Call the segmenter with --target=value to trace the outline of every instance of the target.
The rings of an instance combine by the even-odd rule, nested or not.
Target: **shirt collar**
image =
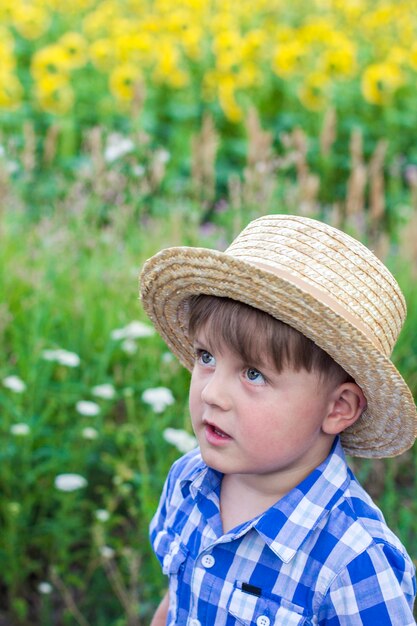
[[[342,496],[350,480],[345,457],[339,438],[336,438],[331,451],[326,460],[305,479],[263,514],[251,522],[238,527],[229,540],[236,539],[253,527],[273,552],[284,562],[289,562],[295,555],[306,538],[319,524],[324,522],[331,509]],[[184,498],[189,493],[194,500],[200,497],[212,499],[219,496],[222,474],[210,468],[200,459],[185,479],[181,480],[181,487]]]
[[[222,477],[221,473],[207,466],[201,458],[200,459],[185,478],[181,480],[180,485],[184,497],[189,493],[194,500],[201,496],[210,496],[213,492],[217,492],[220,487]]]

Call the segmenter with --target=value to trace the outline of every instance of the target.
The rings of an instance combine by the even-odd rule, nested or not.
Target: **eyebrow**
[[[252,367],[257,370],[261,372],[269,372],[276,369],[273,363],[269,364],[267,362],[259,360],[260,359],[252,359],[249,361],[245,359],[242,359],[243,363],[244,362],[246,367]]]
[[[205,349],[208,351],[212,351],[212,346],[210,346],[210,343],[207,337],[201,338],[197,335],[196,335],[193,340],[192,346],[193,344],[194,349]]]

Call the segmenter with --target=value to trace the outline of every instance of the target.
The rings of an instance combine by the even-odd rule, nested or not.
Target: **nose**
[[[223,410],[227,410],[230,406],[231,400],[229,385],[227,384],[225,376],[216,368],[207,379],[201,390],[201,398],[206,404],[217,407]]]

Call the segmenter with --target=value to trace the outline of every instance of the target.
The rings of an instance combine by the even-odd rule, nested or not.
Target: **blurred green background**
[[[148,544],[147,529],[171,462],[195,443],[190,434],[187,401],[188,376],[153,332],[138,302],[138,273],[145,259],[163,247],[180,244],[224,248],[251,218],[275,212],[309,215],[343,228],[369,245],[396,275],[408,302],[409,315],[394,354],[395,362],[417,396],[417,97],[417,14],[412,1],[270,0],[213,1],[79,0],[2,0],[0,7],[0,523],[0,626],[146,626],[165,583]],[[415,449],[388,461],[353,461],[354,469],[412,555],[417,560],[416,454]]]

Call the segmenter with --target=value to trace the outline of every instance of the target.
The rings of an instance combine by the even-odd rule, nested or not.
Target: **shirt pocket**
[[[183,564],[187,557],[187,550],[178,540],[174,539],[169,543],[168,551],[165,554],[162,561],[162,570],[165,575],[172,576],[178,576]]]
[[[245,626],[309,626],[312,622],[303,612],[302,608],[276,596],[261,597],[247,592],[238,587],[236,587],[231,595],[228,606],[229,615],[235,619],[237,624],[241,624]]]

